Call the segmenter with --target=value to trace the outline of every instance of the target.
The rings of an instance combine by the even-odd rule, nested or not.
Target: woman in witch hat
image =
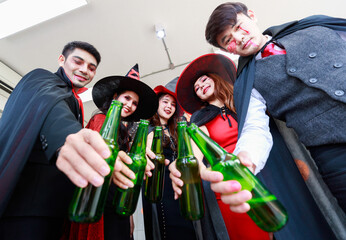
[[[206,54],[192,61],[183,71],[178,80],[176,88],[177,98],[180,105],[186,112],[192,114],[191,121],[195,123],[199,126],[215,141],[227,151],[233,153],[238,153],[236,148],[238,132],[237,118],[233,100],[233,85],[236,78],[236,68],[233,62],[226,56],[219,54]],[[206,212],[205,216],[202,220],[202,227],[201,231],[206,239],[242,239],[261,240],[270,239],[268,233],[260,229],[250,218],[247,214],[239,214],[231,212],[228,205],[224,204],[221,200],[220,194],[212,192],[208,181],[203,181],[206,203]],[[176,194],[181,193],[181,181],[174,163],[170,165],[171,176]],[[198,149],[194,149],[194,153],[198,160],[202,160],[203,156]],[[271,138],[268,128],[267,136],[268,140],[268,144],[270,144]],[[201,163],[201,176],[205,169],[205,165]],[[212,223],[206,224],[210,219]],[[209,225],[215,228],[207,227]]]
[[[157,203],[152,203],[145,198],[144,194],[142,194],[143,202],[143,207],[145,230],[146,239],[154,240],[163,239],[170,239],[174,240],[179,239],[187,239],[192,240],[196,239],[196,234],[192,222],[185,219],[180,215],[179,205],[178,201],[174,200],[174,192],[172,186],[172,182],[169,176],[168,164],[174,161],[177,156],[177,132],[176,128],[179,116],[182,112],[179,108],[177,103],[176,94],[165,87],[160,85],[154,88],[154,90],[158,97],[159,105],[157,112],[150,120],[150,130],[153,130],[155,126],[162,126],[163,130],[163,153],[166,159],[166,166],[164,176],[164,183],[162,200]],[[147,146],[150,148],[153,138],[153,131],[148,136]]]
[[[155,92],[147,85],[139,80],[138,65],[136,64],[128,73],[126,76],[109,76],[100,80],[94,85],[92,93],[94,103],[100,111],[92,117],[86,127],[96,131],[100,131],[111,103],[113,99],[117,100],[123,103],[123,107],[121,113],[122,120],[127,122],[121,122],[118,140],[120,150],[127,152],[129,149],[129,145],[131,138],[129,135],[129,126],[134,122],[152,117],[157,110],[158,102]],[[116,188],[113,182],[110,187],[104,213],[100,221],[93,223],[72,223],[67,237],[62,239],[84,240],[115,239],[124,240],[128,240],[132,239],[132,230],[130,224],[130,217],[116,215],[112,202]]]

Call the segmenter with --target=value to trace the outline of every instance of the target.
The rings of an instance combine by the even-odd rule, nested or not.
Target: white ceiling
[[[165,27],[167,35],[165,39],[174,66],[185,64],[199,56],[213,51],[212,47],[206,41],[204,37],[205,26],[211,13],[217,6],[226,1],[214,0],[176,0],[172,1],[160,0],[88,0],[88,5],[55,18],[8,37],[0,40],[0,61],[8,66],[21,75],[39,67],[54,71],[58,68],[57,59],[64,45],[69,41],[78,40],[86,41],[93,44],[101,53],[102,59],[93,82],[89,86],[93,85],[97,80],[108,75],[124,75],[135,63],[139,63],[139,69],[142,80],[152,87],[161,84],[165,84],[180,74],[186,65],[151,75],[149,74],[169,68],[169,61],[162,41],[155,36],[154,24],[160,24]],[[339,17],[346,17],[346,0],[292,0],[288,1],[280,0],[243,0],[245,4],[256,13],[259,20],[259,25],[263,30],[268,27],[314,14],[324,14]]]

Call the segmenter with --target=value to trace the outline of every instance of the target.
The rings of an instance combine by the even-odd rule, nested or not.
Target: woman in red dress
[[[236,112],[233,102],[233,86],[236,76],[236,68],[234,64],[230,59],[223,55],[217,54],[207,54],[196,59],[187,66],[181,75],[177,83],[176,90],[178,101],[184,110],[192,115],[190,121],[195,123],[209,136],[227,151],[231,153],[235,150],[238,136],[238,128]],[[246,213],[241,214],[232,212],[228,205],[224,204],[221,200],[220,194],[212,192],[206,181],[203,181],[207,208],[206,215],[211,217],[213,225],[225,226],[227,230],[224,228],[215,229],[215,234],[219,236],[218,238],[227,239],[227,234],[229,239],[233,240],[265,240],[270,239],[270,234],[260,229]],[[177,171],[174,164],[171,164],[170,170],[174,188],[177,194],[181,192],[180,188],[182,181],[178,178]],[[199,149],[194,147],[193,151],[197,159],[202,160],[203,156]],[[200,164],[201,168],[201,176],[206,168],[205,164]],[[220,210],[223,221],[219,221],[221,217],[216,214],[220,211],[214,207],[217,206]],[[217,205],[212,205],[212,203],[216,199]],[[207,231],[205,235],[207,234],[214,235]],[[206,231],[202,226],[202,232]]]

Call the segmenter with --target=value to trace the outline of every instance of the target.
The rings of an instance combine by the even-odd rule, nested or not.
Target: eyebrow
[[[224,36],[221,40],[221,43],[224,44],[225,39],[229,36],[228,35]],[[237,19],[236,23],[232,25],[229,26],[232,26],[232,29],[238,24],[239,20]]]
[[[84,59],[79,56],[74,56],[72,57],[77,58],[83,61],[86,61]],[[93,63],[88,63],[91,65],[95,67],[96,69],[97,67],[98,66]]]

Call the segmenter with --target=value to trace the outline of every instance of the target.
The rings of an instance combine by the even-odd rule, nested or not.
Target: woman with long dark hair
[[[172,182],[169,176],[168,164],[169,164],[175,160],[177,156],[177,129],[176,129],[180,111],[179,111],[175,93],[169,90],[160,84],[154,90],[158,97],[159,101],[159,106],[157,112],[150,120],[150,129],[153,130],[155,126],[162,126],[163,130],[163,153],[166,159],[166,165],[164,179],[163,197],[161,201],[157,203],[150,203],[143,195],[143,201],[144,219],[146,239],[156,240],[161,239],[170,239],[174,240],[178,239],[182,240],[187,239],[191,240],[196,239],[195,231],[192,222],[183,218],[180,214],[178,201],[174,201],[174,192],[172,186]],[[148,134],[147,148],[147,152],[149,151],[153,138],[153,132]]]

